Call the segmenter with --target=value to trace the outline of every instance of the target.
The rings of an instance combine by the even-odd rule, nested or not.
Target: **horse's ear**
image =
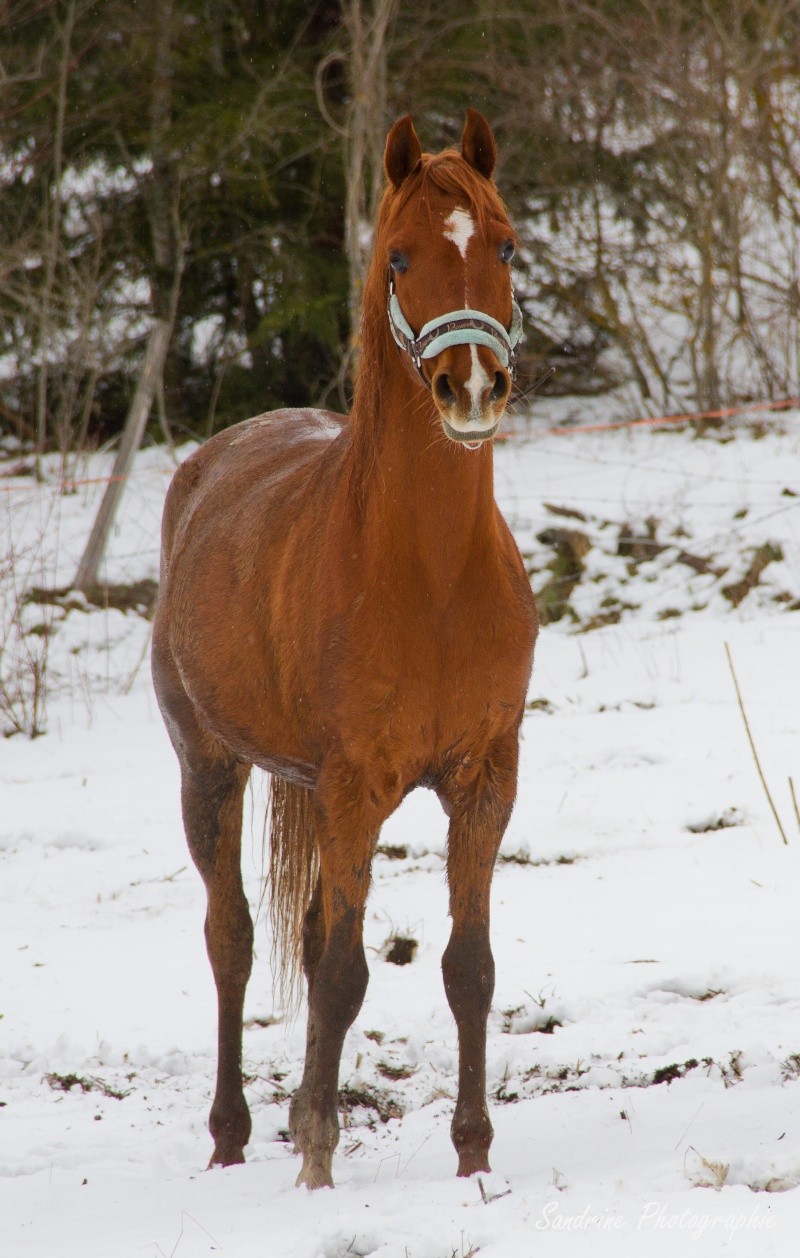
[[[497,151],[494,135],[490,125],[484,116],[477,110],[468,107],[466,121],[462,137],[462,155],[465,161],[486,178],[490,178],[495,167]]]
[[[412,122],[411,115],[406,115],[394,123],[388,135],[384,157],[385,172],[395,188],[399,188],[408,175],[415,169],[422,156],[421,146]]]

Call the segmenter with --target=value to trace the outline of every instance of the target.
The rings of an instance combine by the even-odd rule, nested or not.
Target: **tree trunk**
[[[48,187],[45,198],[45,270],[39,333],[39,364],[36,395],[36,452],[35,463],[37,479],[41,479],[41,459],[47,442],[47,404],[51,325],[51,303],[57,262],[60,249],[64,137],[67,85],[70,64],[72,37],[75,20],[75,0],[70,0],[61,32],[61,50],[56,105],[56,115],[53,142],[53,173],[52,196]]]
[[[383,152],[386,122],[386,61],[388,28],[396,12],[398,0],[373,0],[371,16],[366,15],[363,0],[351,0],[343,6],[343,20],[349,35],[348,70],[350,97],[345,134],[346,201],[345,206],[345,250],[349,271],[350,352],[357,352],[363,287],[370,258],[372,227],[383,187]]]
[[[155,9],[154,77],[150,109],[153,169],[143,188],[150,223],[154,264],[151,286],[154,321],[149,335],[143,364],[125,424],[111,479],[104,495],[74,581],[75,588],[86,593],[95,585],[111,528],[136,454],[141,443],[154,400],[162,386],[164,370],[175,321],[184,261],[185,243],[182,237],[179,209],[180,195],[180,175],[168,142],[168,133],[171,123],[171,97],[173,70],[171,46],[173,7],[169,0],[162,0]]]
[[[136,454],[139,448],[162,374],[172,332],[172,322],[160,318],[154,322],[149,335],[144,361],[127,417],[111,478],[104,494],[73,583],[75,589],[87,594],[96,586],[99,568],[105,553],[109,534]]]

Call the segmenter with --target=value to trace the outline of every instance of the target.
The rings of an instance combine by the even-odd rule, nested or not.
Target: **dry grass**
[[[27,593],[33,577],[39,573],[42,563],[42,546],[37,544],[21,545],[13,540],[12,522],[9,517],[6,546],[0,555],[0,732],[6,737],[21,734],[33,739],[45,732],[48,688],[48,661],[50,641],[53,630],[54,612],[52,608],[31,608]]]

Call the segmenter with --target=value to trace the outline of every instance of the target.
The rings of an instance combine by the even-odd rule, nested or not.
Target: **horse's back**
[[[162,524],[162,581],[167,576],[176,535],[203,523],[215,530],[226,527],[227,516],[241,519],[255,496],[262,504],[267,494],[281,495],[295,479],[311,472],[333,442],[346,433],[346,417],[332,412],[307,408],[275,410],[252,418],[221,431],[196,450],[176,471],[167,493]]]

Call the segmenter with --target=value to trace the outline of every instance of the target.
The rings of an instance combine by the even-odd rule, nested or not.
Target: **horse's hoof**
[[[224,1167],[233,1165],[244,1164],[245,1160],[243,1149],[227,1149],[217,1146],[214,1151],[208,1165],[208,1171],[218,1166]]]
[[[463,1149],[459,1154],[459,1163],[457,1177],[468,1177],[478,1172],[491,1172],[487,1149]]]
[[[333,1188],[332,1169],[332,1155],[323,1155],[304,1154],[302,1167],[295,1182],[297,1187],[304,1185],[310,1190],[314,1190],[325,1187]]]

